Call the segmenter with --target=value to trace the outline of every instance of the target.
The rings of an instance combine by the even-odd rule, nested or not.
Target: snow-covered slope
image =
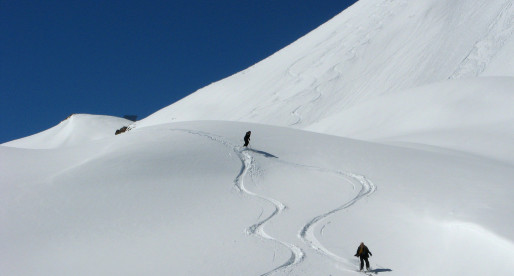
[[[504,77],[481,77],[441,82],[378,97],[351,108],[343,110],[312,125],[307,129],[360,139],[384,142],[402,142],[421,144],[468,152],[491,158],[514,163],[514,78]]]
[[[248,69],[204,88],[137,123],[138,127],[185,120],[224,120],[245,121],[302,128],[308,127],[328,118],[382,95],[393,94],[403,90],[450,79],[459,79],[485,75],[514,77],[514,6],[512,0],[454,0],[450,1],[430,0],[417,1],[395,0],[361,0],[322,26],[270,57]],[[348,124],[353,118],[341,117],[332,123]],[[460,95],[465,99],[473,95]]]
[[[116,137],[113,132],[129,121],[105,116],[77,115],[42,133],[0,145],[0,275],[356,275],[357,259],[352,256],[361,240],[373,251],[371,262],[376,275],[508,275],[514,271],[514,222],[511,218],[514,208],[514,107],[514,0],[454,0],[450,1],[362,0],[327,23],[253,67],[203,89],[131,126],[132,130]],[[252,130],[251,149],[241,148],[245,131]]]
[[[514,208],[512,182],[514,171],[511,166],[500,165],[490,160],[448,151],[429,151],[389,146],[284,128],[233,122],[205,121],[167,124],[139,129],[81,146],[41,150],[22,149],[0,146],[1,182],[0,219],[0,275],[265,275],[269,272],[275,275],[356,275],[357,260],[353,255],[359,243],[364,241],[373,253],[371,264],[378,275],[508,275],[514,268],[513,221],[509,219]],[[252,149],[242,149],[242,137],[247,129],[252,129]]]
[[[132,124],[133,122],[122,118],[107,116],[83,114],[73,114],[65,120],[61,122],[57,125],[49,129],[27,137],[11,141],[3,144],[4,146],[24,148],[43,149],[47,149],[68,146],[75,146],[83,144],[90,141],[103,139],[114,135],[115,131],[120,128]]]

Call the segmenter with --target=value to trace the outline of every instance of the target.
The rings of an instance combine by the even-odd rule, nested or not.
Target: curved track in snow
[[[287,207],[278,200],[257,194],[247,189],[244,184],[244,180],[256,167],[253,157],[243,148],[232,143],[221,137],[206,132],[183,129],[173,129],[171,130],[186,132],[194,135],[198,135],[222,144],[235,152],[239,158],[242,164],[239,174],[235,177],[234,182],[235,185],[240,192],[273,205],[274,206],[274,210],[269,216],[250,226],[246,230],[246,234],[258,237],[262,239],[272,241],[285,247],[288,248],[291,253],[290,258],[284,263],[268,272],[261,274],[262,276],[269,275],[284,269],[289,269],[301,262],[304,258],[305,254],[300,248],[296,246],[277,239],[267,234],[264,229],[265,224],[273,218],[283,212]]]
[[[353,266],[353,265],[350,261],[335,254],[323,246],[321,242],[319,242],[314,234],[314,229],[325,220],[332,215],[338,212],[350,207],[362,198],[371,194],[376,191],[376,186],[364,176],[338,171],[337,174],[356,180],[361,184],[361,189],[357,195],[349,201],[338,207],[330,211],[315,217],[306,224],[304,226],[299,233],[299,237],[313,249],[331,258],[336,261]],[[326,225],[323,225],[320,229],[321,234]]]
[[[281,160],[279,162],[288,165],[300,167],[306,169],[314,170],[326,173],[331,173],[354,181],[360,184],[361,188],[357,195],[350,200],[344,203],[338,207],[325,213],[318,215],[307,222],[301,229],[298,234],[299,238],[317,252],[332,259],[337,262],[341,263],[353,268],[354,264],[350,261],[332,252],[325,247],[323,245],[315,236],[314,231],[318,225],[322,224],[319,231],[321,235],[326,226],[323,222],[336,213],[350,207],[362,198],[370,195],[376,191],[376,186],[368,179],[365,176],[343,171],[331,170],[319,167],[299,164],[294,163]],[[348,269],[352,271],[354,269]]]
[[[297,265],[305,259],[305,253],[300,247],[277,239],[269,235],[265,232],[264,227],[270,220],[279,215],[287,208],[283,203],[275,199],[255,193],[247,189],[244,181],[247,176],[252,176],[252,172],[258,170],[253,157],[250,152],[260,154],[266,157],[275,157],[264,152],[248,149],[234,144],[222,137],[205,132],[185,129],[171,129],[174,131],[180,131],[204,137],[219,143],[230,149],[237,155],[240,160],[242,165],[238,174],[234,180],[234,184],[238,191],[254,198],[271,204],[274,208],[273,212],[265,218],[250,226],[246,230],[246,234],[268,240],[286,247],[291,253],[290,258],[283,264],[261,275],[270,275],[283,270],[290,269]],[[352,272],[354,265],[350,260],[337,255],[329,250],[316,238],[315,231],[320,224],[320,235],[322,233],[327,224],[322,223],[336,213],[350,207],[362,198],[370,195],[376,191],[376,186],[368,179],[365,176],[343,171],[332,170],[324,168],[294,163],[282,160],[276,160],[276,162],[291,166],[327,173],[335,174],[343,178],[349,179],[353,184],[357,183],[361,186],[360,190],[355,197],[334,209],[319,215],[308,221],[299,231],[298,238],[314,250],[324,256],[328,257],[337,262],[348,266]]]
[[[240,174],[235,180],[235,183],[240,190],[246,194],[270,203],[274,206],[275,210],[266,218],[258,222],[247,228],[246,233],[252,235],[276,242],[288,248],[291,252],[291,256],[285,263],[262,275],[270,275],[282,269],[290,268],[303,260],[304,256],[304,252],[297,246],[276,239],[268,235],[263,228],[266,223],[274,217],[283,212],[287,208],[284,204],[277,200],[257,194],[247,189],[244,184],[244,178],[255,165],[253,157],[248,152],[244,150],[235,150],[238,154],[243,164],[243,168]]]

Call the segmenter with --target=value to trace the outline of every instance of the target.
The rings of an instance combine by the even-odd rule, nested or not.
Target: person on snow
[[[244,139],[244,143],[245,141],[244,147],[247,147],[249,143],[250,139],[251,131],[247,131],[245,136]]]
[[[362,272],[364,265],[364,261],[366,264],[366,268],[369,272],[370,268],[370,265],[368,259],[371,254],[372,257],[372,254],[367,247],[367,245],[366,247],[362,241],[360,245],[361,246],[359,246],[355,255],[353,255],[360,258],[360,269]]]

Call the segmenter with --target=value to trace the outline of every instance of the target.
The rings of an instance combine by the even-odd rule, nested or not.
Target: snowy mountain
[[[397,1],[393,0],[361,0],[322,26],[253,67],[204,88],[132,125],[130,131],[114,137],[114,131],[131,122],[117,117],[76,114],[48,131],[0,145],[0,275],[357,275],[358,259],[353,256],[360,242],[365,242],[373,254],[370,259],[373,275],[509,275],[514,269],[514,223],[511,218],[514,210],[514,108],[514,4],[512,0]],[[250,148],[243,148],[242,136],[252,129]]]
[[[3,144],[5,146],[22,148],[41,149],[48,149],[68,146],[77,146],[91,141],[104,139],[110,137],[114,134],[116,129],[129,125],[133,122],[126,119],[109,116],[92,115],[84,114],[73,114],[54,127],[31,136],[8,142]]]
[[[505,76],[514,77],[514,25],[513,21],[514,7],[512,0],[456,0],[450,1],[430,0],[418,1],[386,0],[361,0],[328,22],[279,52],[250,68],[204,88],[139,122],[139,127],[177,121],[212,119],[242,121],[306,128],[326,118],[335,116],[378,96],[394,94],[416,87],[446,80],[485,76]],[[348,123],[353,118],[341,115],[332,125]],[[363,129],[372,127],[361,121]],[[348,135],[342,130],[333,134]],[[318,131],[326,132],[328,130],[317,127]]]

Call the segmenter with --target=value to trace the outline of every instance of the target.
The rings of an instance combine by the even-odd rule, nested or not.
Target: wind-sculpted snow
[[[514,12],[512,0],[443,1],[437,0],[409,1],[403,0],[361,0],[326,23],[268,58],[245,70],[212,84],[165,108],[136,123],[135,127],[142,127],[178,121],[207,120],[243,121],[305,129],[310,129],[322,120],[326,126],[317,131],[355,138],[352,132],[335,133],[328,130],[353,122],[355,117],[340,114],[357,108],[384,95],[393,95],[399,92],[450,79],[465,79],[469,77],[494,76],[513,76]],[[362,129],[372,129],[375,121],[357,120]],[[413,113],[406,116],[422,119],[422,114]],[[396,106],[408,105],[404,100],[403,105],[387,106],[389,110],[397,110]],[[359,116],[365,116],[368,112],[362,108]]]
[[[501,8],[496,17],[491,23],[487,32],[483,37],[476,42],[473,48],[466,58],[461,63],[456,70],[450,77],[451,79],[455,79],[467,77],[475,77],[480,75],[487,67],[491,62],[495,56],[504,46],[509,39],[512,39],[514,32],[514,6],[512,1],[505,1],[504,6]]]

